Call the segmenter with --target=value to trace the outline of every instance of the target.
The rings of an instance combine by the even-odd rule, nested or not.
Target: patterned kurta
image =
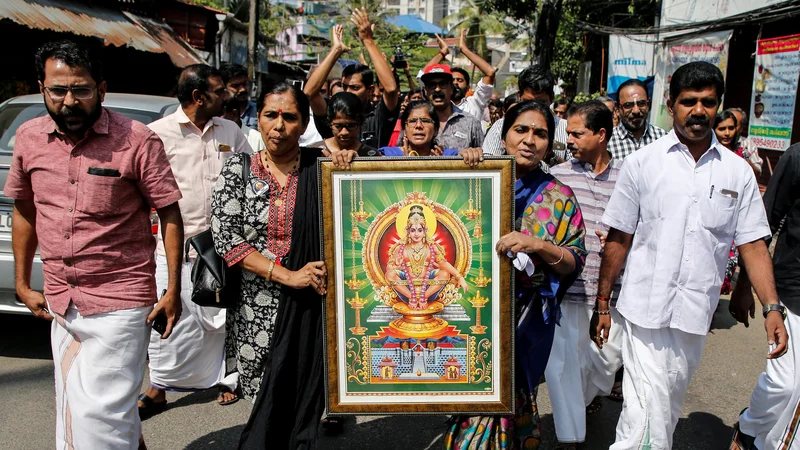
[[[262,165],[260,155],[256,154],[231,157],[223,167],[214,190],[212,205],[212,230],[216,250],[230,266],[237,263],[256,250],[278,264],[287,253],[291,242],[293,212],[297,193],[297,171],[292,171],[287,178],[286,185],[282,191],[272,174]],[[237,307],[228,311],[226,341],[227,373],[238,372],[241,389],[245,398],[254,400],[258,392],[273,332],[281,286],[246,270],[242,270],[241,300]],[[243,157],[251,157],[251,171],[247,185],[243,186]]]
[[[535,253],[530,255],[536,269],[532,277],[515,269],[515,286],[517,327],[515,336],[516,368],[515,373],[517,390],[514,397],[514,414],[509,416],[456,416],[444,438],[444,449],[449,450],[485,450],[538,449],[541,442],[541,427],[536,400],[538,384],[548,360],[556,324],[560,316],[560,300],[581,271],[587,254],[585,247],[585,227],[581,211],[572,189],[556,180],[552,175],[537,170],[516,182],[516,216],[520,232],[562,247],[565,257],[576,257],[576,267],[570,275],[559,275]]]

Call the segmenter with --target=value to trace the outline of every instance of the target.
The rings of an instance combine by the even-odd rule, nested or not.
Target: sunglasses
[[[648,101],[646,100],[639,100],[635,102],[626,102],[621,104],[621,107],[625,110],[630,110],[635,106],[636,106],[640,109],[645,109],[648,105]]]

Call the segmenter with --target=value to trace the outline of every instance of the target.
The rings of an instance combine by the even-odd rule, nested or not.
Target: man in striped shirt
[[[596,396],[610,393],[616,372],[621,366],[621,332],[613,333],[600,349],[591,342],[589,334],[597,288],[601,258],[607,229],[600,221],[613,190],[622,162],[611,158],[607,146],[613,127],[613,115],[603,102],[594,100],[573,106],[568,113],[567,126],[567,147],[573,156],[571,160],[551,168],[551,174],[573,190],[578,200],[586,228],[585,246],[589,253],[582,273],[568,290],[561,303],[562,316],[560,326],[556,328],[553,346],[545,373],[552,406],[557,437],[561,444],[576,444],[584,441],[586,432],[586,411],[596,410],[597,403],[591,404]],[[613,292],[614,299],[618,295],[621,283],[618,279]]]
[[[637,79],[629,79],[620,85],[618,92],[618,100],[617,108],[620,113],[620,124],[615,127],[607,147],[613,158],[621,160],[643,147],[653,142],[666,134],[665,130],[647,122],[651,104],[645,84]]]

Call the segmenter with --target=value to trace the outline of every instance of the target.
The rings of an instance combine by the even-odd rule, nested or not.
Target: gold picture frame
[[[498,257],[493,250],[497,239],[513,230],[514,166],[513,157],[490,157],[473,169],[458,158],[357,158],[347,170],[335,167],[330,160],[320,160],[318,167],[323,254],[328,270],[328,293],[324,307],[326,409],[329,414],[508,414],[513,412],[514,370],[513,280],[510,259]]]

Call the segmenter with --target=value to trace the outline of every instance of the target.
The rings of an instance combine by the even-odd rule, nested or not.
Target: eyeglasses
[[[440,89],[444,89],[452,85],[452,81],[443,80],[439,81],[429,81],[425,83],[425,88],[431,90],[435,90],[438,86]]]
[[[359,125],[358,123],[354,122],[351,122],[347,123],[333,123],[331,124],[333,128],[337,131],[342,131],[340,130],[347,129],[348,131],[352,131],[356,129]]]
[[[56,101],[63,100],[66,96],[68,92],[71,92],[74,98],[78,100],[84,100],[91,99],[94,95],[95,88],[82,86],[75,87],[55,86],[50,86],[44,88],[55,102]]]
[[[621,107],[625,110],[629,110],[633,109],[634,105],[638,107],[639,109],[643,109],[647,107],[648,105],[648,101],[646,100],[639,100],[635,102],[626,102],[621,104]]]
[[[435,124],[433,120],[429,118],[408,118],[406,122],[407,125],[415,126],[419,123],[421,123],[425,125],[430,124],[430,125]]]

